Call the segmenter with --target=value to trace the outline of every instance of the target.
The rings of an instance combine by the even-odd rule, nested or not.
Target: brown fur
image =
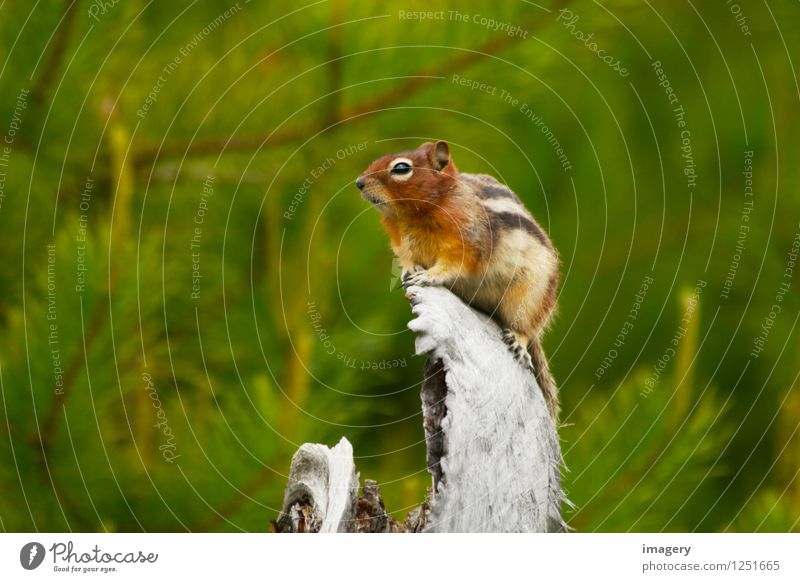
[[[445,142],[426,143],[414,150],[384,156],[374,161],[356,181],[364,197],[381,212],[383,224],[395,253],[406,271],[404,282],[411,285],[445,285],[466,302],[494,316],[506,329],[504,337],[517,357],[533,368],[554,420],[558,415],[557,389],[541,347],[541,337],[555,311],[559,266],[557,254],[550,240],[513,192],[490,176],[460,173],[450,157],[449,148]],[[409,172],[402,165],[391,171],[397,163],[406,163],[412,167]]]

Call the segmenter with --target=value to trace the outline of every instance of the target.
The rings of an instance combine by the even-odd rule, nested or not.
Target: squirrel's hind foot
[[[504,329],[502,335],[503,342],[508,346],[514,357],[522,366],[532,372],[534,372],[534,368],[531,356],[527,349],[527,345],[523,344],[516,332],[510,329]]]

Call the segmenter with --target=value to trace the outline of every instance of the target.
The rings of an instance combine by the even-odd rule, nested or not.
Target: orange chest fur
[[[463,272],[474,273],[480,271],[480,258],[482,254],[471,242],[474,238],[461,221],[454,220],[457,216],[451,215],[445,218],[429,216],[425,220],[415,221],[405,221],[387,218],[384,222],[384,226],[390,239],[392,247],[402,262],[420,266],[427,269],[435,265],[448,266]]]

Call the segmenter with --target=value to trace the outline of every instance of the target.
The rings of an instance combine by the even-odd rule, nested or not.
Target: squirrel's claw
[[[412,270],[404,272],[402,278],[402,286],[407,289],[412,286],[432,286],[438,283],[429,274],[427,270],[420,267],[414,267]]]
[[[531,356],[527,349],[527,347],[522,344],[514,331],[510,329],[505,329],[502,334],[502,338],[510,350],[515,359],[525,368],[534,373],[534,368]]]

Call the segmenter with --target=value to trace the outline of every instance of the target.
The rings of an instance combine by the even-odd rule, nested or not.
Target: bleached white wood
[[[445,374],[444,417],[438,421],[432,404],[436,402],[435,382],[426,381],[423,391],[423,410],[428,441],[437,439],[438,458],[429,456],[429,469],[434,476],[434,492],[426,532],[535,532],[558,531],[564,527],[561,512],[562,495],[560,483],[561,456],[557,432],[534,376],[515,361],[501,338],[501,329],[490,318],[470,308],[446,289],[438,287],[411,287],[408,291],[416,318],[409,323],[409,328],[417,333],[416,350],[418,355],[428,354],[432,361],[440,360]]]
[[[344,436],[333,449],[321,444],[305,443],[293,456],[281,514],[278,522],[289,520],[295,522],[291,531],[297,531],[296,525],[298,516],[294,515],[296,504],[312,508],[313,516],[313,530],[323,533],[352,531],[353,519],[357,500],[359,481],[354,464],[352,446]]]

